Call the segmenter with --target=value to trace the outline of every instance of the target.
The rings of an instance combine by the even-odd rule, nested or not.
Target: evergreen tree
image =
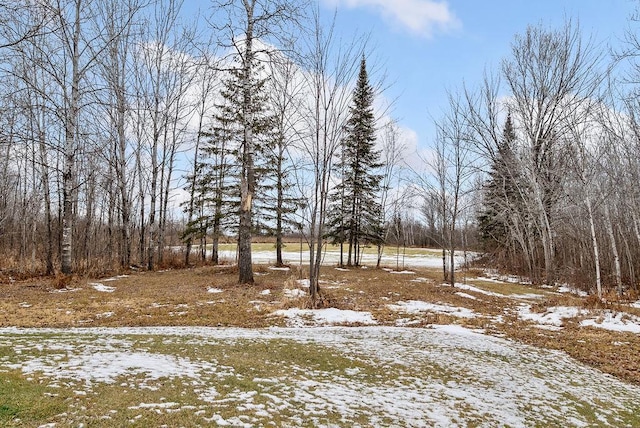
[[[336,164],[342,173],[341,181],[332,192],[328,225],[330,238],[335,242],[348,243],[347,265],[358,265],[360,261],[361,246],[381,239],[378,225],[381,209],[377,196],[382,176],[376,172],[382,165],[380,161],[380,151],[375,149],[375,119],[373,109],[374,91],[369,82],[366,66],[366,60],[363,54],[358,80],[354,92],[348,120],[345,127],[345,136],[342,146],[341,160]]]
[[[261,234],[276,237],[276,266],[284,266],[282,251],[284,246],[283,239],[285,233],[299,230],[301,226],[300,221],[295,216],[302,205],[302,199],[293,195],[294,186],[290,176],[292,166],[287,155],[288,142],[282,123],[282,119],[278,117],[272,134],[273,144],[268,146],[269,151],[266,155],[267,164],[257,172],[264,178],[260,181],[261,191],[256,202],[255,230]]]
[[[250,235],[256,231],[263,231],[269,216],[253,215],[255,211],[266,206],[267,194],[272,185],[266,177],[271,176],[274,162],[271,155],[273,144],[271,132],[273,119],[266,106],[266,98],[264,94],[265,79],[260,77],[261,67],[254,63],[250,77],[246,78],[246,67],[236,67],[228,71],[228,75],[223,81],[223,87],[221,92],[222,102],[218,105],[211,130],[203,135],[206,139],[202,148],[202,163],[197,168],[199,176],[196,180],[201,214],[193,219],[188,226],[184,236],[198,237],[210,233],[213,239],[212,262],[218,263],[218,245],[220,238],[237,233],[240,246],[242,233]],[[251,193],[258,196],[249,199],[251,207],[249,228],[243,227],[247,213],[242,207],[242,184],[251,188]],[[251,101],[248,105],[242,94],[246,91],[245,85],[249,85],[252,92]],[[250,275],[240,282],[250,282],[252,275]],[[251,145],[246,141],[248,132],[251,136]]]
[[[514,236],[513,229],[517,227],[526,228],[526,221],[515,224],[515,216],[521,218],[526,209],[522,200],[522,190],[525,185],[520,173],[518,160],[515,152],[516,136],[510,112],[508,114],[505,122],[502,139],[499,144],[489,172],[489,176],[483,187],[483,205],[478,215],[478,222],[480,238],[485,250],[489,252],[498,252],[508,250],[517,251],[512,238]]]

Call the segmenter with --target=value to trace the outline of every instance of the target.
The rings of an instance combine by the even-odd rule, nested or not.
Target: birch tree
[[[505,80],[512,97],[511,110],[522,134],[526,152],[526,168],[532,191],[530,195],[544,253],[545,278],[548,283],[555,281],[556,243],[555,229],[558,204],[562,190],[562,173],[565,159],[563,137],[567,131],[568,120],[574,111],[579,108],[583,99],[594,96],[600,82],[593,72],[598,65],[599,59],[589,42],[583,44],[578,27],[568,21],[560,30],[549,30],[540,26],[528,28],[524,34],[515,36],[511,56],[503,61],[502,69]]]
[[[344,45],[335,37],[333,24],[326,29],[321,25],[319,13],[316,9],[313,19],[313,27],[308,39],[307,53],[301,60],[305,73],[305,84],[309,97],[309,103],[304,112],[306,118],[305,131],[299,148],[309,163],[307,167],[311,178],[309,188],[302,191],[310,196],[306,202],[308,223],[306,226],[309,251],[309,271],[311,303],[314,308],[320,304],[321,298],[319,283],[320,269],[326,231],[325,227],[332,170],[335,156],[343,138],[344,126],[348,117],[348,105],[351,100],[351,91],[348,85],[356,75],[358,68],[358,57],[362,50],[358,40]]]

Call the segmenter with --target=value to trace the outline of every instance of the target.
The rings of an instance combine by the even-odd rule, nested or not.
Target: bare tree
[[[335,38],[333,25],[326,29],[321,25],[319,11],[315,10],[312,31],[309,36],[307,54],[302,60],[306,73],[305,84],[309,97],[309,103],[304,112],[306,119],[305,132],[299,148],[307,160],[311,179],[310,188],[304,190],[303,194],[310,195],[306,207],[308,211],[307,238],[309,249],[309,262],[310,294],[313,306],[317,307],[320,297],[319,278],[324,242],[329,190],[331,185],[331,174],[335,155],[340,145],[351,99],[351,90],[348,85],[356,75],[361,46],[357,40],[343,45]]]
[[[381,131],[382,159],[383,166],[380,199],[380,215],[378,222],[381,229],[381,238],[378,242],[377,247],[377,257],[376,268],[380,267],[383,252],[393,223],[393,219],[391,213],[393,208],[397,209],[400,196],[400,178],[399,169],[404,160],[403,157],[406,147],[400,140],[400,132],[396,120],[390,120],[383,126]],[[391,192],[395,190],[395,195]]]
[[[599,76],[593,73],[600,60],[591,43],[583,44],[578,26],[569,21],[560,30],[550,30],[540,27],[529,27],[524,34],[516,36],[512,49],[511,57],[503,61],[502,67],[505,80],[512,96],[510,106],[523,140],[526,168],[532,192],[528,196],[533,202],[533,208],[543,248],[546,281],[551,284],[555,279],[556,232],[557,206],[563,187],[561,172],[565,161],[563,137],[567,130],[568,119],[579,106],[584,98],[594,96],[600,82]]]
[[[145,5],[144,0],[133,0],[121,1],[112,0],[99,3],[99,22],[105,27],[104,42],[109,45],[100,64],[100,72],[105,83],[108,101],[106,105],[109,120],[108,127],[105,131],[109,137],[109,152],[105,154],[109,163],[117,192],[120,236],[118,248],[120,268],[128,268],[131,263],[132,239],[132,197],[129,183],[131,166],[128,157],[130,146],[127,136],[127,126],[130,116],[131,95],[133,82],[131,78],[134,47],[140,40],[140,35],[134,21]]]
[[[282,252],[284,244],[283,237],[287,226],[297,226],[296,221],[292,219],[300,204],[300,198],[293,196],[291,180],[295,166],[290,160],[293,143],[297,140],[303,121],[300,111],[303,96],[304,80],[298,67],[291,59],[279,52],[270,54],[269,69],[271,76],[269,87],[269,102],[274,115],[274,138],[273,157],[275,161],[274,173],[275,177],[275,228],[274,232],[276,239],[276,266],[284,266]]]
[[[202,52],[193,72],[195,73],[196,97],[197,103],[195,109],[195,115],[197,122],[195,133],[195,139],[193,149],[193,167],[188,185],[189,198],[186,209],[187,215],[187,225],[190,225],[194,218],[197,206],[196,198],[200,197],[197,193],[199,172],[201,163],[201,152],[202,140],[205,132],[207,116],[212,114],[212,107],[211,99],[217,86],[217,62],[214,55],[211,55],[207,52]],[[185,238],[186,242],[185,265],[189,266],[189,259],[191,251],[193,238],[193,234],[188,231]],[[217,248],[214,248],[215,256],[214,262],[217,263]]]

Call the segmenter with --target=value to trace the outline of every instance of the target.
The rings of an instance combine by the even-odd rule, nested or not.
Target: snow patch
[[[422,301],[411,300],[406,302],[401,301],[391,305],[387,305],[388,308],[395,311],[414,314],[422,312],[431,312],[444,314],[462,318],[474,318],[478,315],[473,310],[441,304],[435,304]]]
[[[142,352],[92,352],[88,350],[82,354],[70,356],[67,361],[56,361],[54,365],[47,357],[40,357],[29,360],[22,364],[22,371],[26,374],[40,372],[49,377],[57,379],[74,379],[84,381],[88,386],[97,382],[112,384],[120,376],[134,377],[140,375],[145,378],[138,386],[145,389],[145,380],[156,380],[164,377],[171,378],[183,377],[198,378],[202,370],[215,370],[215,366],[209,363],[201,362],[196,364],[185,358]]]
[[[225,291],[223,290],[218,288],[214,288],[210,287],[207,291],[208,293],[219,294],[217,293],[222,293]]]
[[[525,320],[532,321],[540,325],[549,325],[558,327],[562,327],[565,319],[572,318],[583,315],[588,315],[589,311],[585,309],[581,309],[576,307],[564,306],[551,307],[547,308],[545,312],[539,313],[531,311],[531,305],[521,305],[517,310],[518,318]]]
[[[309,294],[305,291],[300,289],[284,289],[283,292],[286,297],[293,299],[298,298],[305,297]]]
[[[123,278],[127,278],[130,276],[128,275],[119,275],[112,277],[101,280],[104,282],[107,282],[116,281]]]
[[[608,310],[602,313],[597,319],[589,319],[581,321],[580,326],[588,326],[600,328],[613,331],[624,332],[630,332],[640,334],[640,317],[635,316],[619,312],[615,312]]]
[[[82,290],[82,288],[64,288],[60,289],[53,289],[49,291],[52,293],[61,293],[74,292]]]
[[[114,312],[108,311],[110,312],[99,313],[94,316],[99,319],[102,318],[108,318],[113,316],[114,314]]]
[[[302,288],[309,288],[310,286],[310,280],[308,279],[299,279],[301,280],[296,280],[296,283]]]
[[[482,289],[468,284],[456,283],[455,288],[471,291],[482,294],[495,297],[505,297],[507,296],[501,294],[485,290]]]
[[[478,300],[477,297],[474,296],[463,292],[456,292],[455,294],[459,296],[473,300]]]
[[[286,310],[279,310],[274,312],[273,315],[282,316],[288,319],[291,326],[299,327],[309,325],[325,325],[348,324],[373,325],[378,324],[370,312],[363,312],[348,310],[342,310],[334,308],[330,308],[314,310],[306,309],[291,308]]]
[[[113,293],[116,289],[115,287],[107,286],[101,283],[89,283],[88,285],[92,286],[96,291],[103,292]]]
[[[570,286],[565,284],[565,285],[560,286],[557,290],[559,293],[563,293],[574,294],[580,297],[587,297],[588,293],[582,290],[579,290]]]

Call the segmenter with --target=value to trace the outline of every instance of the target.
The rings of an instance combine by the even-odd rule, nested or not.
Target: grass
[[[55,279],[38,278],[1,285],[3,298],[0,302],[0,326],[27,327],[157,326],[172,325],[178,326],[263,327],[286,324],[284,319],[270,315],[275,310],[292,307],[303,307],[309,303],[304,299],[288,298],[283,291],[287,288],[295,288],[300,274],[295,271],[271,270],[263,266],[256,266],[256,284],[250,287],[238,285],[235,267],[201,267],[192,269],[137,273],[113,281],[97,278],[74,278],[66,292],[55,290]],[[370,312],[382,325],[394,325],[401,317],[418,327],[433,324],[457,323],[501,334],[538,346],[563,350],[576,358],[622,378],[640,384],[640,341],[637,335],[582,328],[569,328],[559,332],[542,331],[511,316],[506,324],[496,324],[491,319],[517,307],[518,301],[463,290],[464,294],[476,296],[476,301],[456,294],[460,290],[441,284],[440,272],[435,269],[417,269],[414,275],[397,275],[378,269],[352,269],[345,271],[326,266],[322,270],[320,288],[330,305],[338,308]],[[532,309],[542,313],[550,306],[570,305],[585,307],[588,299],[556,294],[532,286],[510,283],[498,283],[474,279],[467,282],[479,288],[506,296],[536,294],[544,298],[531,300]],[[480,315],[476,318],[462,319],[435,313],[409,315],[391,311],[387,304],[407,300],[419,300],[468,308]],[[93,289],[92,282],[114,287],[112,294]],[[585,347],[581,341],[593,342],[594,346]],[[222,293],[209,293],[212,288],[219,289]],[[471,272],[466,277],[476,277],[478,272]],[[629,342],[624,346],[614,345],[621,342]]]
[[[0,378],[0,422],[1,426],[19,426],[43,422],[70,425],[87,424],[108,427],[133,426],[202,426],[214,413],[226,419],[233,418],[244,401],[241,396],[257,391],[278,393],[282,397],[297,383],[312,378],[316,381],[329,381],[334,377],[343,375],[348,369],[357,371],[358,381],[383,387],[386,383],[397,381],[399,373],[387,365],[382,372],[378,366],[352,358],[325,346],[278,339],[265,341],[255,340],[217,341],[210,343],[199,343],[182,338],[123,336],[117,339],[131,352],[142,352],[188,358],[192,361],[211,361],[219,370],[202,374],[204,381],[195,382],[187,378],[162,378],[150,381],[143,377],[119,376],[110,383],[94,383],[87,391],[84,380],[53,381],[38,373],[25,377],[15,371],[1,373]],[[266,415],[259,410],[273,406],[266,395],[261,395],[251,402],[250,410],[243,413],[251,418],[251,425],[288,425],[295,414],[285,408],[280,412]],[[342,417],[339,412],[333,411],[301,426],[313,426],[318,422],[325,424],[338,424]],[[69,337],[37,335],[32,339],[41,343],[69,343]],[[61,355],[54,351],[42,353],[36,347],[19,353],[36,351],[37,356],[49,359]],[[205,384],[213,386],[215,400],[204,400]],[[85,345],[96,340],[90,336],[81,339]],[[163,403],[177,403],[163,408]],[[22,340],[23,348],[29,347]]]
[[[329,379],[348,370],[357,370],[357,380],[373,388],[396,383],[402,385],[407,374],[425,379],[456,380],[458,375],[444,366],[417,364],[409,371],[398,366],[380,366],[377,362],[314,344],[282,340],[217,342],[200,344],[157,336],[123,338],[134,345],[131,349],[215,363],[222,369],[232,367],[234,376],[210,377],[218,395],[214,404],[202,400],[202,393],[189,386],[190,379],[159,379],[151,390],[128,387],[136,381],[123,378],[110,385],[98,384],[85,396],[74,393],[82,384],[47,386],[47,379],[36,373],[28,378],[15,370],[4,369],[22,358],[12,343],[0,343],[0,426],[36,425],[49,422],[103,426],[192,426],[214,424],[214,414],[228,420],[238,413],[239,400],[231,398],[253,391],[261,391],[249,412],[254,424],[312,426],[316,423],[346,425],[339,412],[331,411],[313,422],[299,418],[297,410],[305,401],[292,396],[293,409],[282,408],[278,413],[265,416],[262,411],[278,405],[267,398],[270,390],[286,395],[293,384],[312,378]],[[285,325],[285,319],[271,315],[275,310],[306,306],[307,298],[289,298],[284,290],[299,287],[297,281],[302,275],[296,271],[271,270],[264,266],[256,266],[256,283],[252,286],[238,286],[236,268],[205,266],[191,269],[133,273],[112,281],[107,278],[73,278],[64,291],[57,290],[55,278],[33,278],[0,285],[3,297],[0,301],[0,327],[199,326],[255,328]],[[347,271],[325,266],[321,272],[321,291],[332,307],[371,312],[380,325],[395,326],[401,318],[414,327],[428,327],[434,324],[461,324],[542,348],[564,351],[574,358],[625,381],[640,385],[640,337],[634,334],[579,327],[576,320],[569,321],[561,331],[542,330],[511,315],[523,299],[509,296],[540,295],[527,301],[540,313],[553,306],[592,307],[589,299],[557,294],[534,286],[477,279],[477,271],[458,276],[459,280],[505,297],[493,296],[443,285],[438,269],[416,269],[413,275],[398,275],[384,270],[353,268]],[[438,313],[407,314],[390,310],[389,303],[417,300],[472,309],[478,317],[465,319]],[[351,416],[348,424],[392,424],[381,409],[374,419]],[[177,409],[135,407],[142,403],[181,403]],[[37,347],[28,350],[30,357],[51,357],[56,353]],[[469,413],[463,421],[469,426],[486,424],[487,420]],[[630,413],[620,416],[629,426],[640,426],[640,416]],[[587,405],[576,405],[582,416],[597,425]],[[115,288],[111,293],[101,292],[92,287],[95,282]],[[277,379],[281,385],[265,384],[263,378]],[[41,333],[35,337],[45,341],[56,339]],[[503,316],[506,322],[495,323],[496,316]],[[274,245],[255,243],[257,249]],[[231,400],[219,403],[225,396]]]
[[[4,340],[11,340],[16,347],[4,347],[0,359],[0,420],[2,426],[37,426],[48,422],[64,426],[200,426],[215,425],[223,419],[233,425],[270,426],[415,426],[417,422],[399,421],[385,399],[410,400],[403,405],[411,406],[410,398],[425,388],[449,406],[454,406],[458,422],[468,427],[501,424],[499,413],[479,409],[461,397],[453,405],[449,394],[440,395],[430,385],[458,385],[460,390],[491,391],[500,386],[472,371],[461,371],[449,365],[450,344],[430,344],[422,357],[420,344],[405,344],[402,349],[414,355],[408,359],[403,353],[384,359],[372,358],[366,349],[338,343],[332,346],[312,341],[280,338],[238,338],[232,339],[149,334],[143,335],[117,334],[106,337],[95,336],[89,332],[69,335],[36,333],[28,335],[0,336]],[[72,355],[96,360],[115,352],[141,353],[188,361],[197,365],[197,378],[188,373],[154,378],[145,373],[116,375],[108,382],[90,381],[64,373]],[[560,415],[569,410],[579,414],[592,426],[605,426],[583,397],[563,394],[563,408],[552,414],[539,414],[540,409],[533,406],[526,411],[527,401],[523,399],[522,410],[534,426],[557,426],[563,423]],[[601,402],[598,411],[617,404],[615,411],[604,412],[610,424],[635,427],[640,421],[638,404],[621,399],[621,403]],[[479,369],[497,358],[508,364],[514,357],[495,355],[489,350],[470,352],[463,347],[460,359],[470,362],[477,360]],[[1,369],[9,361],[25,361],[41,357],[42,370],[23,374],[14,369]],[[420,423],[435,422],[428,419]]]

